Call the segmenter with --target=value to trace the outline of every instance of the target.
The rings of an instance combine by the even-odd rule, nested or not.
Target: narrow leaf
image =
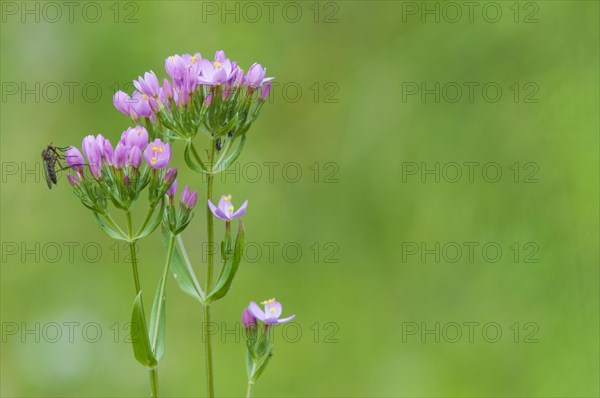
[[[165,289],[162,288],[164,282],[162,277],[161,277],[154,299],[151,314],[149,335],[153,354],[157,361],[160,361],[164,353],[165,334],[166,324],[166,300]]]
[[[166,202],[163,198],[159,212],[156,215],[153,221],[149,224],[141,231],[137,234],[136,239],[140,239],[147,236],[153,232],[158,226],[161,223]]]
[[[113,229],[103,222],[97,212],[93,212],[94,216],[94,219],[99,227],[109,236],[114,239],[122,240],[127,241],[129,240],[127,236],[126,236],[122,233]]]
[[[272,351],[269,351],[268,353],[261,358],[255,366],[253,375],[252,375],[251,379],[254,381],[258,380],[258,379],[262,374],[266,368],[271,359],[272,355],[273,357]]]
[[[245,237],[245,229],[242,221],[240,219],[239,224],[238,233],[237,233],[233,255],[226,256],[223,267],[214,288],[207,298],[208,302],[217,300],[225,296],[229,290],[239,266],[243,253]]]
[[[181,290],[185,293],[197,299],[201,302],[205,300],[205,295],[199,284],[190,264],[189,260],[185,254],[184,250],[179,249],[184,246],[180,235],[177,236],[178,244],[173,249],[173,253],[171,259],[170,269]],[[165,228],[163,228],[163,244],[167,247],[170,236],[170,232]]]
[[[136,360],[145,366],[150,367],[156,366],[157,362],[152,352],[148,334],[147,326],[143,309],[142,300],[141,296],[142,292],[140,291],[135,300],[134,303],[131,321],[131,339]]]
[[[192,158],[190,153],[191,149],[191,143],[189,142],[185,145],[184,152],[184,159],[187,165],[193,170],[199,173],[206,174],[207,170],[201,165],[197,164]]]

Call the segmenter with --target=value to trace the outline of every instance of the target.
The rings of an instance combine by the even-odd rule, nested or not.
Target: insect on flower
[[[63,153],[69,149],[69,147],[56,147],[51,144],[49,144],[41,153],[43,163],[44,173],[45,179],[50,190],[52,188],[52,184],[57,184],[57,172],[64,170],[73,166],[65,166],[61,164],[60,159],[65,160],[66,156]],[[57,169],[57,165],[59,166]]]

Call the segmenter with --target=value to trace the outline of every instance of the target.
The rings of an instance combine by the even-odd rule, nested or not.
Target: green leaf
[[[205,299],[205,295],[199,284],[185,253],[185,249],[181,250],[179,249],[184,246],[181,238],[178,234],[177,237],[178,244],[173,249],[173,253],[171,259],[170,269],[177,282],[180,289],[185,293],[193,297],[203,303]],[[163,228],[163,244],[168,247],[170,232],[165,228]]]
[[[165,200],[161,200],[161,206],[159,211],[153,221],[149,224],[145,226],[143,230],[138,232],[135,240],[143,238],[154,232],[154,231],[162,221],[163,213],[165,208],[166,202]]]
[[[109,236],[114,239],[129,241],[129,239],[125,234],[110,227],[102,221],[98,213],[94,211],[93,213],[94,215],[94,219],[99,227]]]
[[[188,141],[185,146],[184,151],[184,159],[187,165],[193,170],[199,173],[205,174],[209,172],[203,167],[204,166],[196,163],[192,158],[190,153],[191,147],[191,143],[192,142]]]
[[[140,291],[135,300],[134,303],[131,321],[131,339],[136,360],[146,367],[153,367],[157,365],[157,361],[153,354],[149,339],[147,326],[143,308],[142,300],[141,296],[142,292]]]
[[[215,165],[214,173],[219,172],[225,171],[240,155],[245,143],[246,139],[245,133],[241,138],[240,142],[233,152],[225,159],[220,163]]]
[[[240,219],[233,255],[229,254],[225,258],[223,267],[214,288],[207,298],[208,302],[220,299],[226,295],[230,288],[240,263],[243,253],[245,237],[245,229],[242,221]]]
[[[237,113],[226,125],[222,127],[215,133],[214,138],[222,136],[226,134],[234,128],[237,123],[238,119]]]
[[[164,282],[162,276],[155,294],[151,314],[149,335],[153,354],[157,361],[160,361],[164,353],[165,334],[166,324],[166,299],[165,290],[163,287]]]
[[[260,377],[266,368],[271,359],[273,355],[271,350],[266,354],[259,360],[257,362],[255,365],[254,371],[252,376],[251,377],[252,380],[255,381]]]

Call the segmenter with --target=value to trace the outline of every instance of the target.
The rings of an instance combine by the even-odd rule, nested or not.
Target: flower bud
[[[71,186],[75,187],[79,184],[80,180],[80,177],[72,174],[67,174],[67,179]]]
[[[168,100],[173,98],[174,94],[173,88],[171,84],[168,79],[165,78],[163,81],[163,86],[162,86],[165,99]]]
[[[129,147],[128,158],[127,163],[134,168],[137,169],[139,168],[142,162],[142,151],[138,146],[134,146],[130,148]]]
[[[138,116],[143,117],[149,117],[153,114],[150,103],[150,97],[137,91],[135,91],[132,96],[132,108]]]
[[[208,107],[212,104],[213,96],[213,92],[211,91],[207,96],[205,99],[204,103],[206,107]]]
[[[239,67],[234,81],[234,87],[239,87],[243,84],[244,80],[244,70],[240,68]]]
[[[112,163],[116,168],[123,168],[127,162],[129,149],[126,144],[122,143],[124,142],[119,142],[116,147],[114,151]]]
[[[158,79],[153,71],[145,73],[143,79],[140,75],[136,82],[135,79],[133,83],[137,90],[146,95],[150,97],[155,97],[158,95],[158,91],[160,87]]]
[[[82,155],[78,149],[72,146],[67,149],[65,154],[66,164],[74,170],[80,172],[84,169],[85,161]]]
[[[257,326],[257,319],[252,314],[247,307],[243,310],[242,317],[242,323],[247,332],[248,331],[249,331]]]
[[[192,192],[189,187],[189,186],[186,185],[182,193],[181,200],[182,206],[187,209],[189,210],[193,208],[196,204],[197,200],[197,192]]]
[[[266,73],[266,68],[263,68],[259,63],[255,63],[249,68],[246,78],[246,82],[245,80],[246,85],[254,89],[258,88],[262,82]]]
[[[126,116],[130,116],[130,111],[132,99],[129,95],[122,91],[117,91],[113,96],[113,103],[117,110],[118,110]]]
[[[176,167],[174,168],[169,168],[166,172],[164,178],[164,182],[167,184],[169,184],[176,179],[177,173],[177,169]]]
[[[143,150],[147,147],[148,143],[148,134],[147,130],[143,127],[138,125],[139,126],[131,127],[124,131],[121,136],[121,141],[128,146],[136,146]]]
[[[175,179],[172,183],[170,187],[167,189],[166,194],[171,200],[172,200],[175,195],[177,191],[177,180]]]
[[[261,89],[259,94],[259,98],[261,101],[265,101],[269,96],[271,88],[271,82],[267,82],[267,83],[263,85]]]

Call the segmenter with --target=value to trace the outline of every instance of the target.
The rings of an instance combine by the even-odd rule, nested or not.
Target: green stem
[[[210,308],[208,302],[204,306],[204,337],[206,356],[207,395],[210,398],[214,397],[212,358],[211,335],[209,332],[210,318]],[[213,253],[214,232],[213,225],[213,215],[206,201],[207,228],[207,242],[208,246],[207,261],[207,268],[206,291],[208,295],[211,291],[212,277],[214,264]],[[212,173],[215,145],[214,140],[210,140],[211,147],[209,157],[209,168],[210,173],[207,174],[207,200],[212,200],[212,196],[214,177]]]
[[[127,221],[127,226],[129,241],[128,240],[129,245],[131,262],[136,292],[136,297],[140,294],[141,290],[141,286],[139,278],[138,265],[136,253],[135,248],[135,239],[133,236],[133,228],[131,214],[128,210],[126,213]],[[150,368],[149,370],[151,389],[151,397],[155,398],[158,397],[158,374],[156,368]],[[142,313],[146,314],[141,300],[141,305]]]
[[[151,397],[153,398],[157,398],[158,396],[158,375],[157,368],[151,368],[149,371],[150,380],[151,386]]]
[[[127,226],[129,241],[128,241],[130,252],[130,259],[132,266],[133,275],[134,279],[136,292],[136,296],[140,294],[141,288],[139,277],[136,252],[135,247],[135,240],[133,237],[133,230],[132,223],[131,214],[128,210],[126,213],[127,219]]]
[[[254,382],[252,380],[248,380],[247,392],[246,393],[246,398],[251,398],[252,394],[252,390],[254,385]]]

